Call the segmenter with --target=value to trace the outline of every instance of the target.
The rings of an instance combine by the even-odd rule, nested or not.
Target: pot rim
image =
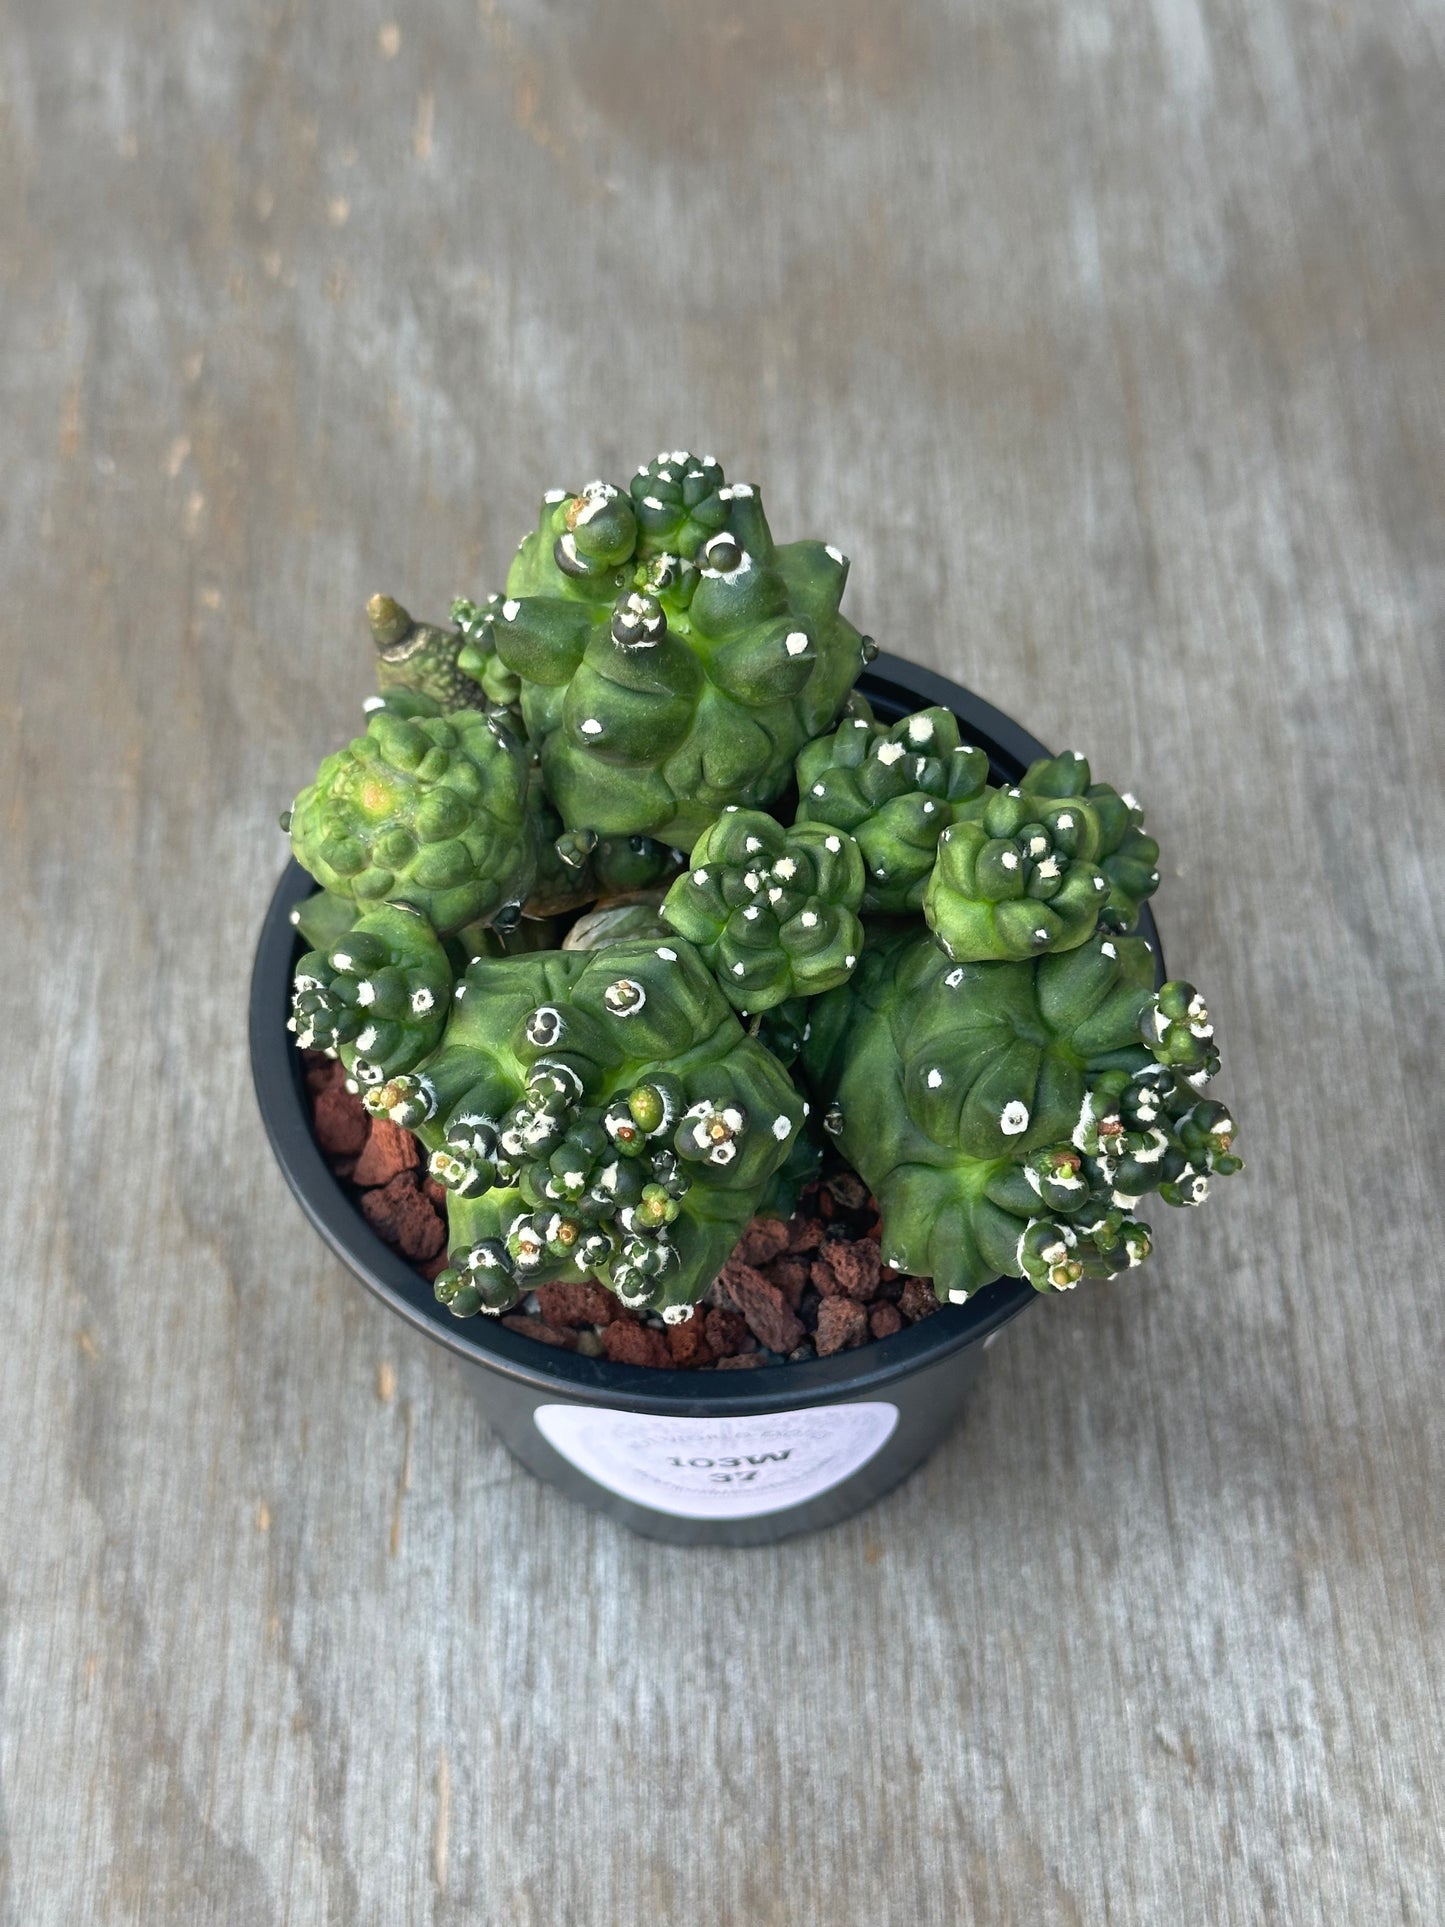
[[[364,1285],[410,1325],[467,1362],[495,1371],[545,1397],[663,1416],[742,1416],[867,1397],[996,1332],[1039,1295],[1026,1280],[1000,1279],[976,1292],[963,1307],[946,1305],[924,1320],[856,1349],[793,1364],[718,1373],[624,1365],[560,1350],[508,1330],[489,1317],[457,1322],[436,1300],[427,1281],[368,1224],[329,1168],[312,1134],[300,1056],[285,1026],[297,937],[288,912],[314,882],[293,858],[280,878],[264,918],[251,981],[249,1035],[253,1082],[264,1129],[283,1176],[317,1233]],[[922,704],[949,708],[988,754],[993,778],[1011,780],[1048,751],[1028,731],[962,686],[894,655],[880,654],[858,680],[859,693],[902,714]],[[1163,959],[1153,918],[1145,904],[1138,928],[1156,957],[1156,981],[1163,981]]]

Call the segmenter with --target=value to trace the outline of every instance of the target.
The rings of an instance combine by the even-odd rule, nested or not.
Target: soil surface
[[[930,1281],[902,1275],[881,1262],[879,1209],[854,1171],[839,1164],[806,1189],[791,1220],[755,1218],[687,1323],[666,1326],[657,1314],[628,1310],[606,1286],[592,1280],[538,1286],[499,1322],[543,1344],[656,1369],[749,1369],[825,1356],[887,1337],[941,1309]],[[423,1148],[411,1133],[368,1114],[337,1061],[311,1051],[304,1054],[315,1138],[336,1177],[347,1187],[369,1224],[431,1281],[447,1263],[445,1189],[426,1175]]]

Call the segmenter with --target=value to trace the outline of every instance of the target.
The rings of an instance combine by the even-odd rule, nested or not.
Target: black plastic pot
[[[300,1058],[285,1027],[297,940],[287,912],[313,885],[294,861],[280,880],[262,930],[252,983],[249,1041],[261,1117],[284,1175],[317,1231],[362,1283],[412,1326],[459,1356],[490,1424],[522,1464],[569,1495],[650,1537],[686,1544],[761,1545],[836,1522],[875,1501],[911,1472],[957,1422],[988,1341],[1036,1296],[1022,1280],[999,1280],[969,1300],[858,1350],[796,1364],[725,1372],[662,1372],[554,1350],[481,1317],[458,1322],[435,1300],[430,1285],[372,1231],[325,1163],[312,1135]],[[892,720],[922,705],[947,706],[990,758],[994,781],[1014,780],[1045,748],[1000,712],[951,681],[890,656],[880,656],[859,684],[879,715]],[[1163,969],[1156,932],[1146,909],[1141,927]]]

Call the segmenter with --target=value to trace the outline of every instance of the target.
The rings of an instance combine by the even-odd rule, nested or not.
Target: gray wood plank
[[[1442,1876],[1440,1252],[1441,723],[1445,692],[1445,13],[1432,4],[1055,0],[684,8],[673,0],[322,8],[10,0],[0,7],[0,469],[3,1149],[7,1340],[0,1350],[0,1923],[793,1922],[1439,1922]],[[850,607],[888,646],[950,671],[1145,797],[1167,847],[1160,915],[1172,964],[1209,990],[1252,1171],[1190,1223],[1168,1222],[1150,1276],[1038,1307],[1010,1331],[959,1434],[883,1508],[813,1541],[743,1555],[655,1548],[582,1514],[511,1467],[453,1364],[397,1328],[321,1253],[268,1160],[248,1088],[242,1019],[252,937],[283,855],[274,815],[353,719],[368,676],[360,604],[379,585],[426,610],[497,583],[542,487],[626,466],[681,437],[762,482],[778,530],[827,535],[855,557]]]

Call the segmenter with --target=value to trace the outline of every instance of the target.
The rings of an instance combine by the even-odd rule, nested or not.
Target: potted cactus
[[[524,1461],[587,1500],[661,1536],[751,1541],[840,1517],[900,1477],[956,1415],[956,1385],[993,1329],[1031,1299],[1138,1266],[1151,1250],[1142,1201],[1193,1206],[1239,1164],[1229,1112],[1204,1090],[1219,1066],[1211,1022],[1191,984],[1165,980],[1149,909],[1159,854],[1133,798],[1094,778],[1081,754],[1051,755],[968,693],[878,654],[840,612],[847,560],[822,542],[774,543],[756,487],[727,482],[716,460],[672,451],[639,468],[630,485],[549,491],[497,598],[454,603],[448,625],[420,623],[383,595],[368,606],[379,680],[362,733],[327,759],[281,820],[312,893],[283,878],[258,960],[252,1016],[258,1092],[283,1167],[325,1236],[392,1305],[475,1362],[489,1415]],[[445,1247],[421,1276],[378,1243],[309,1139],[302,1078],[284,1056],[283,1028],[377,1123],[416,1147],[418,1182],[445,1205]],[[858,1209],[820,1254],[827,1277],[861,1277],[914,1309],[788,1322],[800,1299],[727,1360],[697,1334],[737,1311],[823,1183]],[[550,1350],[528,1339],[538,1302],[561,1287],[583,1293],[601,1328],[691,1368],[664,1375],[585,1332]]]

